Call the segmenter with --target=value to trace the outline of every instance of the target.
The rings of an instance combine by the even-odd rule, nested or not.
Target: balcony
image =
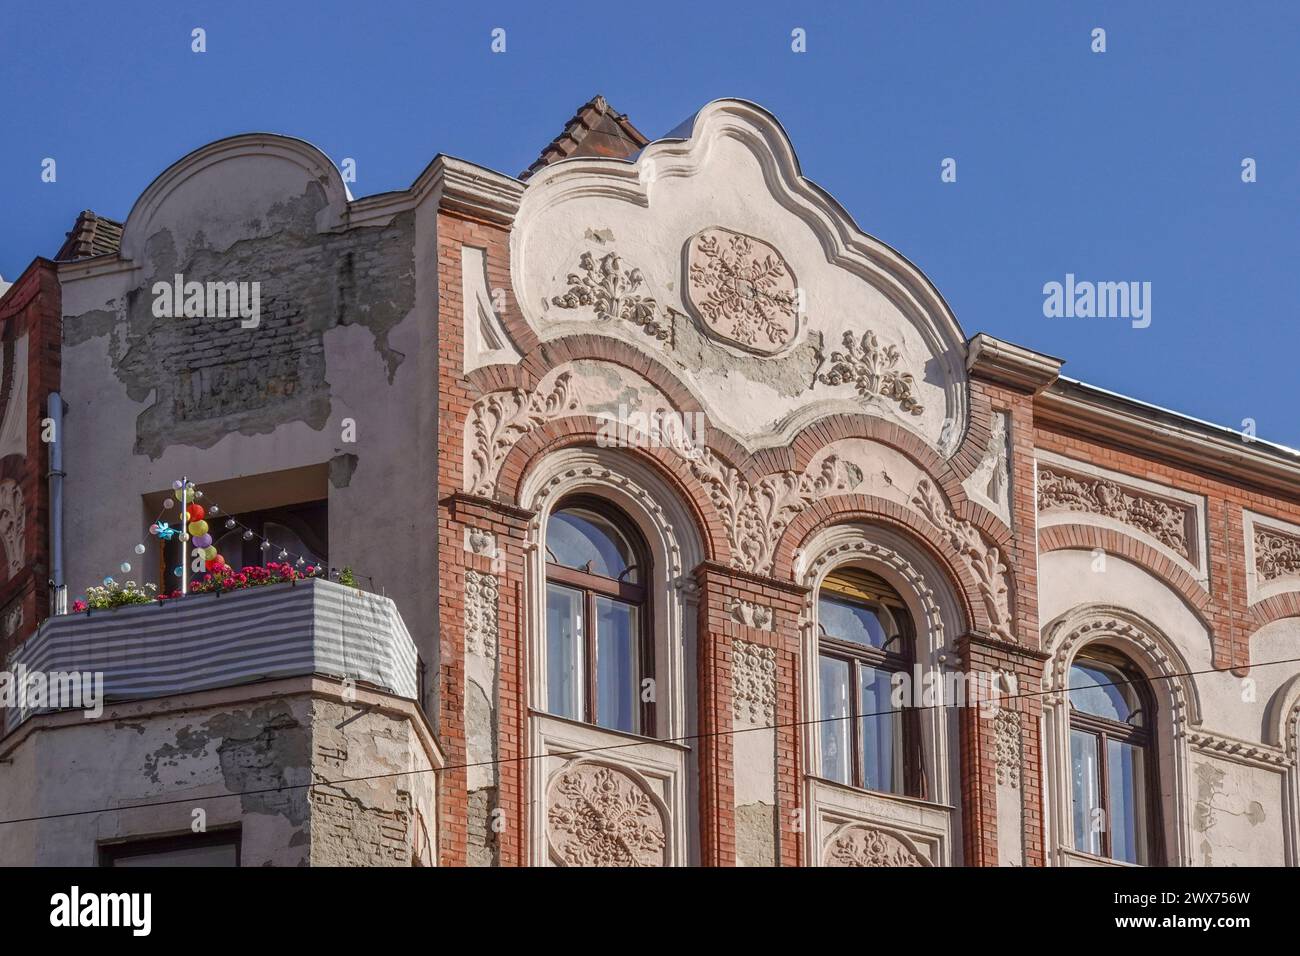
[[[65,615],[47,620],[33,636],[12,654],[5,669],[13,673],[91,672],[103,675],[103,698],[106,703],[152,698],[312,674],[352,680],[418,703],[419,691],[417,650],[392,600],[321,579],[309,580],[217,594],[193,595],[180,600]],[[8,734],[39,710],[21,706],[5,709],[3,732]]]

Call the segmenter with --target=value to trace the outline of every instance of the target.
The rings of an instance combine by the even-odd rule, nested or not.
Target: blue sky
[[[969,335],[980,330],[1067,359],[1066,375],[1235,428],[1252,417],[1260,437],[1300,447],[1297,373],[1300,297],[1300,3],[880,2],[592,3],[292,2],[44,3],[36,14],[5,0],[0,32],[0,111],[7,136],[0,161],[0,274],[11,280],[36,254],[53,255],[81,208],[120,219],[155,175],[190,149],[229,134],[264,129],[308,138],[335,160],[357,159],[356,196],[406,187],[438,151],[513,174],[524,168],[580,105],[599,91],[652,138],[665,132],[707,101],[726,95],[752,99],[774,112],[791,136],[806,174],[838,198],[865,231],[898,248],[930,276]],[[1125,319],[1044,318],[1043,285],[1069,273],[1086,280],[1151,282],[1151,325],[1137,330]],[[191,53],[190,30],[206,29],[208,52]],[[1107,53],[1090,52],[1092,28],[1107,30]],[[44,157],[57,159],[57,183],[40,182]],[[506,53],[490,52],[490,31],[506,29]],[[1240,181],[1244,157],[1256,159],[1258,182]],[[957,160],[957,182],[940,182],[940,163]],[[790,33],[806,30],[807,53],[791,53]]]

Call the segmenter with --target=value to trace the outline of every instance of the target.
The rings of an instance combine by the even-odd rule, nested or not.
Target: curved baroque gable
[[[828,414],[865,413],[889,419],[916,433],[945,456],[954,453],[968,424],[964,336],[946,305],[921,272],[891,248],[862,233],[839,204],[802,175],[789,141],[771,114],[748,102],[720,99],[701,109],[682,138],[667,138],[650,144],[633,162],[589,158],[561,161],[538,173],[525,191],[511,237],[511,277],[525,318],[542,341],[591,331],[625,341],[668,365],[715,416],[717,425],[750,450],[787,444],[798,430]]]

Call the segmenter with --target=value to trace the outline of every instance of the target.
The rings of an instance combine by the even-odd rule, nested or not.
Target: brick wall
[[[1101,548],[1130,560],[1160,577],[1187,601],[1213,632],[1213,657],[1216,667],[1232,667],[1239,675],[1251,663],[1250,636],[1266,622],[1299,612],[1293,601],[1264,601],[1252,608],[1247,603],[1244,509],[1300,525],[1300,488],[1295,496],[1285,496],[1206,472],[1194,470],[1173,459],[1127,448],[1053,424],[1041,424],[1034,432],[1035,447],[1197,495],[1206,496],[1206,531],[1209,559],[1209,589],[1205,588],[1153,548],[1120,532],[1075,526],[1056,526],[1039,531],[1039,548],[1043,553],[1062,548]]]
[[[12,393],[15,342],[27,335],[27,378],[25,415],[26,454],[8,454],[0,462],[0,479],[14,480],[21,490],[24,504],[21,569],[10,576],[7,565],[0,566],[0,623],[21,606],[21,626],[0,638],[0,653],[7,653],[29,636],[48,614],[50,566],[49,549],[49,497],[48,493],[49,447],[42,439],[42,421],[47,415],[47,396],[60,388],[60,293],[55,264],[45,259],[36,259],[0,300],[0,336],[4,349],[4,408],[22,397]]]
[[[498,864],[518,866],[527,862],[527,762],[522,759],[526,699],[523,666],[525,658],[520,603],[527,513],[499,502],[461,494],[465,473],[463,434],[471,406],[483,393],[464,376],[462,244],[485,249],[489,286],[507,290],[507,312],[515,307],[510,296],[508,230],[443,210],[438,217],[438,352],[439,372],[438,447],[440,676],[439,729],[449,768],[440,774],[440,852],[442,865],[466,865],[469,853],[469,796],[467,790],[465,704],[465,570],[475,570],[499,575],[497,758],[499,774],[495,805],[505,829],[495,835]],[[464,550],[466,528],[494,533],[500,562]],[[485,823],[475,820],[475,831],[482,831]]]

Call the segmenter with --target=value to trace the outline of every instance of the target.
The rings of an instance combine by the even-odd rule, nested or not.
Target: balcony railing
[[[293,676],[316,674],[352,679],[412,700],[418,700],[417,650],[392,600],[324,580],[309,580],[209,595],[193,595],[161,603],[71,614],[48,619],[9,659],[6,669],[12,674],[102,673],[104,702],[152,698]],[[4,730],[10,732],[34,713],[52,709],[21,705],[5,709]]]

